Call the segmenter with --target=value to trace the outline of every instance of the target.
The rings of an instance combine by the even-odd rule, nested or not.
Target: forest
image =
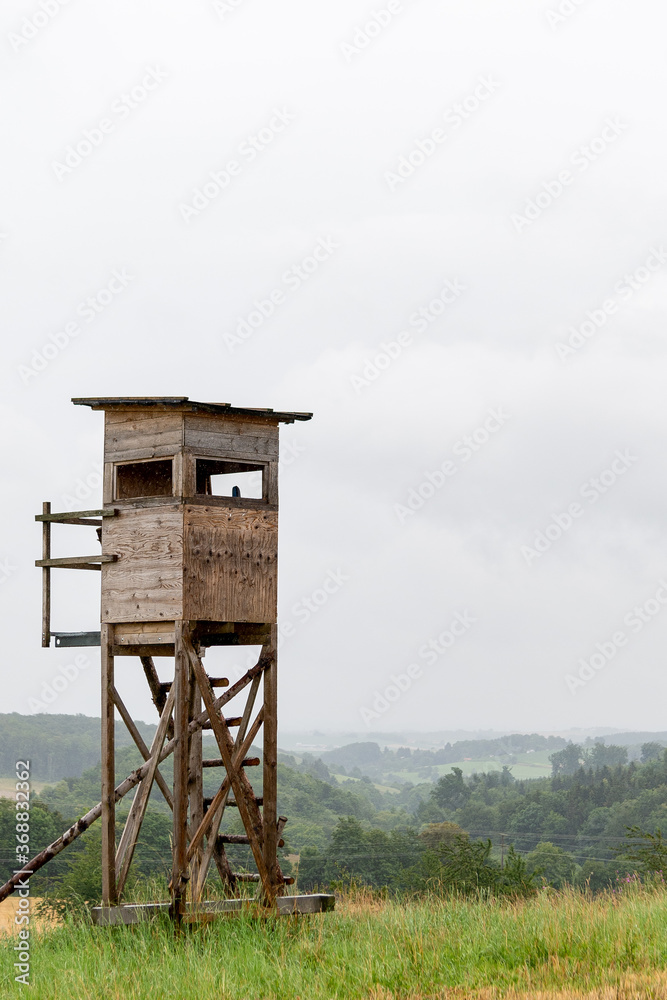
[[[361,771],[383,765],[383,775],[417,753],[439,756],[441,751],[380,750],[378,744],[354,744],[320,756],[281,754],[279,764],[279,812],[289,817],[280,861],[285,871],[297,874],[300,890],[352,882],[392,891],[421,889],[435,881],[495,886],[497,891],[520,892],[545,880],[557,888],[567,883],[599,890],[610,886],[627,872],[660,870],[661,831],[667,820],[667,753],[657,740],[638,746],[638,759],[628,761],[628,748],[594,741],[589,747],[553,738],[514,736],[503,741],[504,753],[549,749],[550,777],[517,781],[508,763],[493,771],[465,775],[460,767],[450,766],[436,781],[383,786]],[[31,798],[31,850],[41,850],[99,799],[100,763],[48,785]],[[171,817],[158,789],[154,789],[134,865],[135,875],[167,875],[169,869]],[[41,728],[52,762],[70,738],[72,758],[64,748],[58,761],[96,758],[95,720],[76,717],[76,739],[64,732],[67,717],[47,716],[54,732]],[[35,877],[47,890],[72,877],[72,870],[85,868],[93,885],[98,835],[94,829]],[[13,841],[14,806],[10,798],[0,798],[0,842],[4,847]],[[117,775],[119,780],[141,762],[135,747],[125,746],[117,753]],[[247,847],[229,847],[236,871],[252,865]],[[0,880],[5,881],[14,865],[7,848],[0,852]],[[228,810],[225,831],[241,832],[239,817]],[[22,753],[37,744],[26,718]],[[456,744],[443,752],[460,761],[464,751]],[[216,788],[214,774],[206,773],[206,795]],[[471,747],[467,740],[465,750],[489,755],[489,746]],[[169,759],[162,766],[167,782],[171,779]],[[14,734],[3,733],[3,751]],[[261,794],[261,767],[254,783]],[[120,818],[130,805],[125,800],[120,807]],[[539,741],[553,741],[545,748]]]

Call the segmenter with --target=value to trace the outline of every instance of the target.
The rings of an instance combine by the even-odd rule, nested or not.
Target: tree
[[[626,764],[628,759],[628,752],[626,747],[612,744],[606,745],[602,742],[598,742],[586,752],[586,763],[590,765],[594,770],[599,770],[604,767],[613,767]]]
[[[660,829],[656,829],[653,834],[643,830],[638,826],[629,826],[625,837],[631,842],[611,849],[624,860],[637,864],[644,872],[662,873],[667,872],[667,845],[664,841]]]
[[[565,748],[550,755],[549,760],[552,766],[552,776],[563,775],[574,775],[582,765],[585,759],[585,752],[582,746],[574,743],[570,742]]]
[[[664,751],[662,744],[655,742],[646,742],[641,745],[641,763],[646,763],[655,760],[659,760],[662,758]]]
[[[455,841],[457,836],[467,837],[466,833],[457,823],[451,822],[443,822],[441,823],[429,823],[419,834],[419,841],[423,844],[426,849],[436,850],[444,845],[452,845]]]
[[[100,903],[102,878],[101,833],[100,828],[93,828],[83,837],[83,848],[66,859],[67,871],[59,878],[43,894],[41,907],[60,917],[68,913],[88,916],[88,907]]]
[[[545,841],[537,844],[534,850],[526,856],[527,872],[544,877],[548,883],[556,888],[561,888],[566,884],[573,884],[578,870],[578,866],[573,856],[551,842]]]
[[[415,866],[412,875],[412,883],[427,888],[439,887],[444,890],[467,896],[475,896],[480,893],[517,896],[525,896],[534,894],[533,875],[527,872],[524,859],[510,846],[504,868],[490,857],[492,841],[472,841],[465,835],[456,837],[452,844],[444,844],[436,851],[427,851],[419,865]]]
[[[432,798],[436,805],[443,809],[454,810],[460,808],[470,797],[471,789],[464,783],[462,768],[452,767],[450,773],[443,776],[436,784],[432,792]]]

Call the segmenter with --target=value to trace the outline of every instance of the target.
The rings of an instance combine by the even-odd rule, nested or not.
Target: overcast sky
[[[664,730],[667,698],[667,478],[665,461],[667,261],[664,6],[656,1],[602,0],[335,0],[112,0],[4,0],[0,17],[3,81],[0,237],[3,321],[0,594],[3,628],[1,711],[29,712],[59,681],[48,711],[99,714],[99,651],[40,649],[40,530],[32,518],[47,498],[56,510],[93,508],[101,502],[102,415],[70,404],[71,396],[165,395],[314,412],[313,422],[282,427],[280,590],[280,728],[380,731],[482,728],[526,731],[605,726]],[[54,572],[54,630],[95,629],[99,620],[99,578],[90,573]],[[123,660],[118,684],[138,717],[154,718],[133,660]],[[92,531],[55,528],[54,555],[96,551]],[[224,668],[240,670],[246,661],[238,651]]]

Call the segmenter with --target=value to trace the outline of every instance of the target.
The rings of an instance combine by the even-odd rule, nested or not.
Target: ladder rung
[[[246,882],[259,882],[260,878],[259,874],[249,873],[232,873],[232,877],[237,881]],[[283,882],[287,885],[293,885],[295,881],[294,877],[290,876],[283,876]]]
[[[228,727],[239,727],[242,721],[242,717],[234,717],[232,718],[226,718],[224,721]],[[204,730],[212,730],[212,725],[210,721],[203,723],[201,728]]]
[[[214,688],[229,687],[229,680],[223,677],[217,678],[211,678],[210,676],[209,681],[213,689]],[[166,682],[161,682],[160,687],[163,693],[168,693],[172,686],[173,682],[171,680]],[[146,640],[150,639],[150,635],[146,634]]]
[[[229,834],[220,834],[218,838],[222,844],[250,845],[250,840],[247,835]],[[278,847],[280,848],[284,847],[284,840],[281,838],[278,842]]]
[[[224,761],[220,758],[216,758],[214,759],[207,759],[202,761],[202,767],[206,768],[217,767],[224,767]],[[244,759],[241,764],[242,767],[248,767],[259,766],[261,762],[259,757],[250,757]]]
[[[213,797],[204,797],[203,802],[204,808],[208,809],[213,801]],[[227,800],[226,806],[236,808],[238,804],[233,800]],[[263,797],[256,797],[255,801],[257,805],[263,805]]]

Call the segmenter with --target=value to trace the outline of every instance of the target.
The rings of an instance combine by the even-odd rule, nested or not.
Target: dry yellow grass
[[[667,1000],[667,973],[660,972],[646,976],[629,975],[618,985],[587,990],[545,991],[541,990],[521,991],[501,991],[493,989],[472,990],[460,988],[451,988],[433,993],[422,993],[418,991],[409,994],[409,1000]],[[397,994],[379,987],[370,991],[365,1000],[408,1000],[408,994]]]
[[[17,933],[19,928],[15,921],[19,900],[17,896],[11,896],[0,903],[0,934],[10,934]],[[30,924],[32,928],[40,930],[53,926],[54,922],[43,915],[37,915],[37,904],[40,900],[36,897],[31,899],[30,916]]]

